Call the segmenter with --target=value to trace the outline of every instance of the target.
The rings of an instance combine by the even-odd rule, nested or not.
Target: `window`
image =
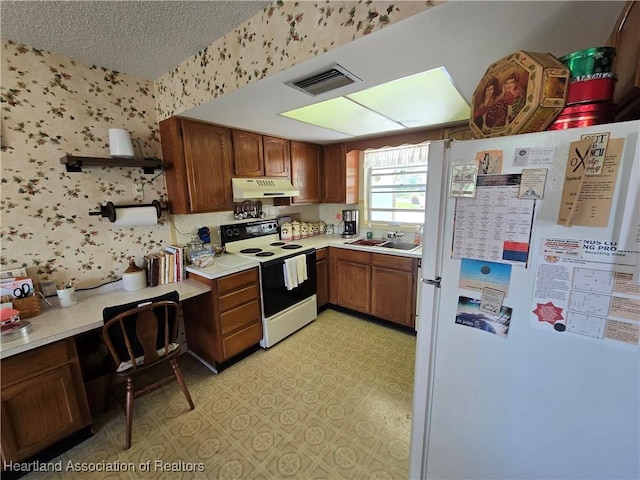
[[[368,151],[364,152],[364,164],[366,175],[366,213],[368,223],[374,223],[415,225],[424,223],[424,213],[426,194],[428,144]]]

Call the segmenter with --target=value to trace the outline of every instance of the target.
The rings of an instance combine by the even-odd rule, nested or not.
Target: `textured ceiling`
[[[129,0],[105,1],[10,1],[0,0],[1,37],[40,49],[61,54],[89,65],[96,65],[150,80],[156,79],[249,19],[271,2],[264,1],[133,1]]]
[[[283,138],[320,143],[329,143],[351,139],[348,135],[283,117],[279,113],[435,68],[446,67],[461,95],[468,101],[489,64],[517,50],[548,52],[557,56],[587,48],[604,45],[624,5],[625,1],[463,1],[446,2],[371,34],[326,52],[184,112],[180,115]],[[104,67],[151,80],[161,76],[252,17],[272,2],[240,1],[0,1],[1,37],[74,58],[86,64]],[[300,79],[327,68],[337,62],[363,80],[360,84],[326,93],[320,98],[312,97],[287,86],[287,82]],[[404,101],[411,103],[414,99],[410,94]]]

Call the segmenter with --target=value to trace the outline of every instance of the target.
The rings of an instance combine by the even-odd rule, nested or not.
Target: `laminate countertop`
[[[361,237],[349,239],[344,239],[338,235],[317,235],[315,236],[290,242],[301,245],[305,248],[313,248],[317,250],[331,246],[348,249],[373,252],[415,258],[420,258],[422,253],[422,248],[419,247],[414,250],[402,250],[379,247],[355,245],[349,243],[361,239],[366,237]],[[191,266],[186,267],[187,272],[193,273],[209,279],[214,279],[223,276],[239,272],[259,265],[258,260],[251,257],[232,254],[224,254],[215,258],[214,264],[208,267],[198,268]]]
[[[334,247],[394,255],[415,258],[421,258],[422,252],[422,247],[420,246],[413,250],[403,250],[372,246],[353,245],[351,242],[367,238],[364,236],[358,236],[357,238],[345,239],[338,235],[317,235],[306,239],[296,240],[290,243],[300,244],[305,247],[318,249],[328,247]]]
[[[70,307],[63,308],[59,306],[57,298],[48,299],[53,306],[43,307],[40,314],[25,320],[31,323],[31,331],[26,335],[10,340],[2,339],[0,346],[0,360],[5,358],[45,345],[95,329],[103,327],[102,311],[106,307],[124,304],[158,296],[176,290],[181,301],[210,292],[209,287],[197,281],[188,279],[184,281],[151,287],[135,291],[126,291],[121,288],[104,293],[89,295],[76,291],[77,303]]]
[[[75,305],[65,308],[60,307],[56,298],[49,299],[53,306],[43,306],[41,315],[27,319],[31,324],[31,332],[18,338],[2,339],[0,346],[0,360],[44,345],[102,327],[102,312],[105,307],[129,303],[177,290],[181,301],[210,292],[210,287],[198,281],[188,279],[184,281],[161,285],[131,292],[123,290],[120,283],[120,288],[104,293],[90,294],[83,292],[76,292],[78,300]],[[304,247],[318,249],[328,247],[335,247],[416,258],[420,258],[422,253],[421,247],[410,251],[368,246],[353,245],[349,243],[363,237],[344,239],[338,235],[318,235],[310,238],[294,241]],[[230,254],[226,254],[215,258],[215,263],[209,267],[199,268],[188,266],[187,272],[195,273],[209,279],[213,279],[240,272],[258,266],[260,262],[251,258]]]

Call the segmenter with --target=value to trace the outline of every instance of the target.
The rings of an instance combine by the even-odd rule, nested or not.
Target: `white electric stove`
[[[277,220],[269,219],[220,226],[222,244],[230,254],[252,258],[260,262],[260,271],[263,320],[263,338],[260,343],[263,348],[269,348],[317,318],[316,282],[316,254],[314,248],[306,248],[294,242],[280,242]],[[285,284],[285,260],[304,254],[307,273],[307,279],[294,288],[288,288]]]

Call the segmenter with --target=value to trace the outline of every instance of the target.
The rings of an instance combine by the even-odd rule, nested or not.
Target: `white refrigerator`
[[[416,364],[409,478],[458,479],[640,479],[640,360],[638,343],[640,286],[637,275],[640,238],[638,191],[640,180],[639,121],[459,142],[435,142],[430,145]],[[604,139],[595,135],[609,132],[606,156],[593,164],[574,142],[591,135],[593,158],[597,158]],[[539,189],[545,174],[544,190],[532,194],[523,184]],[[580,176],[585,165],[599,175]],[[481,168],[474,183],[474,164]]]

